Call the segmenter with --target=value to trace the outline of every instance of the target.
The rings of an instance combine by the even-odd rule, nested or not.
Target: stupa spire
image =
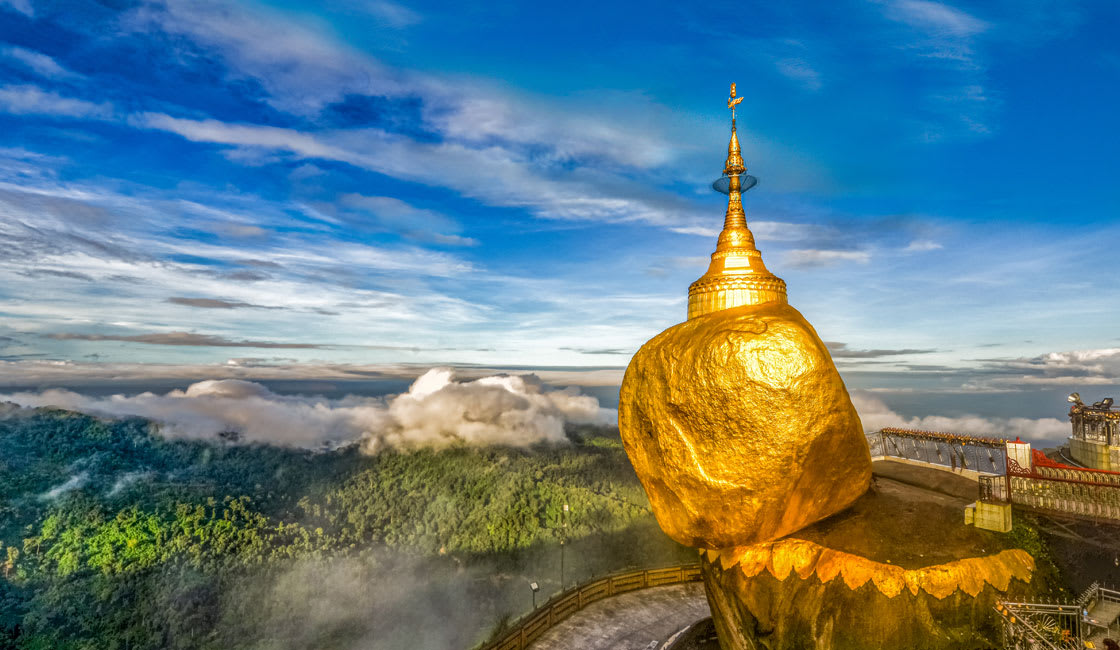
[[[751,188],[758,181],[755,177],[746,175],[734,116],[735,108],[744,99],[736,96],[736,86],[732,83],[727,105],[732,112],[732,126],[724,172],[727,182],[728,201],[723,228],[719,236],[708,271],[689,287],[688,319],[719,310],[774,301],[787,303],[785,282],[767,270],[747,224],[742,202],[742,192]],[[721,186],[723,179],[716,183],[717,188]]]

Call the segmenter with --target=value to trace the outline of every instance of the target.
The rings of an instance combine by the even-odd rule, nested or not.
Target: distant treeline
[[[621,448],[616,430],[586,427],[569,431],[570,444],[527,448],[469,447],[362,455],[355,449],[320,452],[270,446],[164,439],[148,420],[103,420],[67,411],[7,409],[0,421],[0,649],[283,648],[389,648],[406,638],[410,648],[472,644],[501,618],[518,614],[525,608],[527,577],[558,588],[557,562],[560,540],[566,539],[568,580],[639,564],[668,563],[692,556],[657,531],[645,496]]]

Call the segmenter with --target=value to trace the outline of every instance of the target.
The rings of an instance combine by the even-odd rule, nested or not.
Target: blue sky
[[[687,285],[703,272],[722,218],[723,198],[707,186],[720,173],[728,135],[727,87],[735,80],[743,97],[738,119],[748,170],[762,180],[746,199],[749,220],[769,267],[789,284],[790,300],[829,342],[850,386],[884,393],[935,390],[952,394],[1093,391],[1120,385],[1119,140],[1114,117],[1120,102],[1120,8],[1115,3],[1031,2],[942,3],[923,0],[688,5],[684,3],[510,3],[280,2],[59,2],[0,0],[0,356],[9,375],[51,363],[223,364],[230,358],[289,364],[471,364],[491,366],[624,367],[639,344],[684,317]]]

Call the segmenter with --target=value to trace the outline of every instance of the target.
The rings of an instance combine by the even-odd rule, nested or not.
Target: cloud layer
[[[62,389],[0,395],[0,399],[26,406],[54,406],[110,417],[140,416],[158,422],[165,436],[210,440],[232,432],[242,442],[312,447],[358,442],[366,453],[376,453],[387,448],[444,447],[457,444],[526,446],[541,442],[564,443],[564,423],[611,424],[614,414],[600,407],[597,399],[572,389],[549,390],[533,375],[494,375],[467,382],[455,382],[452,369],[433,368],[417,379],[405,394],[384,398],[350,396],[335,400],[318,397],[278,395],[259,383],[235,379],[205,380],[160,396],[149,392],[133,396],[93,397]]]
[[[897,427],[931,431],[938,431],[1007,438],[1020,437],[1029,441],[1057,445],[1070,435],[1070,422],[1052,418],[1025,418],[1021,417],[1001,418],[984,417],[980,415],[905,417],[893,411],[880,399],[864,391],[852,391],[851,397],[866,431],[871,432],[886,427]]]

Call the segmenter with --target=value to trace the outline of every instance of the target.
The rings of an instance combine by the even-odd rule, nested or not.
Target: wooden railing
[[[570,589],[552,597],[545,604],[518,620],[512,628],[496,640],[480,646],[479,650],[524,650],[546,631],[572,614],[593,602],[619,594],[646,588],[680,583],[701,581],[700,564],[689,564],[660,568],[639,570],[616,574],[591,581]]]

